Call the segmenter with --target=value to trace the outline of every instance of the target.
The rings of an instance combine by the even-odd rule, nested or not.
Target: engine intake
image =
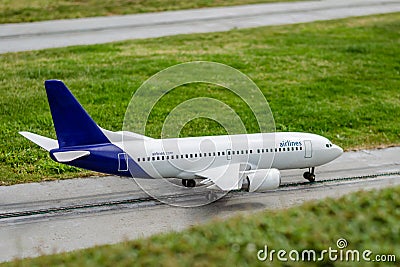
[[[279,187],[281,181],[281,177],[280,173],[278,169],[261,169],[257,170],[248,172],[245,173],[247,182],[247,184],[245,187],[246,191],[251,192],[262,192],[275,189]]]

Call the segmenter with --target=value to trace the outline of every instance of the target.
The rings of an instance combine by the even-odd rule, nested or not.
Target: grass
[[[131,14],[149,12],[177,10],[185,9],[209,7],[226,6],[260,3],[281,2],[289,2],[294,0],[203,0],[191,1],[187,0],[183,1],[173,0],[104,0],[100,1],[92,0],[75,0],[71,1],[65,0],[54,0],[50,1],[42,0],[2,0],[0,3],[0,23],[16,23],[60,19],[81,18],[86,17],[105,16]]]
[[[129,41],[98,45],[84,46],[0,55],[0,136],[2,143],[0,150],[0,182],[4,185],[93,174],[52,162],[47,153],[19,135],[18,131],[24,130],[55,138],[52,122],[43,85],[45,79],[62,79],[99,125],[110,130],[120,130],[127,105],[133,92],[148,78],[159,71],[175,64],[196,60],[206,60],[224,63],[240,70],[254,80],[270,103],[278,131],[294,131],[311,132],[325,136],[346,149],[365,148],[396,145],[400,144],[400,22],[400,13],[334,21],[285,26],[266,27],[218,33],[184,35],[152,39]],[[198,96],[214,97],[231,106],[243,120],[248,132],[258,132],[257,124],[251,113],[239,99],[225,90],[212,90],[210,86],[188,87],[184,89],[178,88],[166,96],[155,106],[146,129],[149,136],[159,137],[163,120],[175,105],[187,99]],[[184,127],[181,136],[212,135],[225,133],[219,124],[195,119]]]
[[[114,245],[99,246],[88,249],[73,252],[15,261],[2,266],[267,266],[382,266],[397,266],[400,256],[400,186],[380,191],[360,192],[351,194],[336,200],[332,199],[305,204],[301,206],[279,211],[265,211],[250,215],[235,217],[225,221],[215,221],[206,225],[193,227],[180,233],[172,233],[156,235],[150,238],[126,242]],[[338,249],[336,241],[341,238],[346,239],[348,244],[343,253],[349,250],[357,250],[361,252],[368,250],[372,251],[371,259],[375,259],[376,254],[395,255],[397,262],[378,263],[374,262],[350,262],[330,261],[326,253],[324,261],[310,262],[279,262],[275,254],[274,261],[261,262],[257,260],[257,252],[267,244],[269,251],[283,249],[287,251],[296,250],[301,252],[305,250],[314,250],[320,255],[321,251],[329,248]]]

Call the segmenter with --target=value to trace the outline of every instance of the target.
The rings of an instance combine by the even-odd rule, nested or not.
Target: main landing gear
[[[195,180],[191,179],[182,179],[182,185],[186,187],[195,187],[196,185],[196,184]]]
[[[315,175],[314,170],[315,172],[315,167],[311,167],[313,168],[309,168],[309,171],[304,173],[303,176],[306,179],[311,182],[314,182],[315,180]]]

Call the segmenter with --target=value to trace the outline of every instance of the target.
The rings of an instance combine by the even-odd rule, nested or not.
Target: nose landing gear
[[[304,173],[303,176],[306,179],[311,182],[314,182],[315,180],[315,167],[311,167],[313,168],[309,168],[309,171]]]

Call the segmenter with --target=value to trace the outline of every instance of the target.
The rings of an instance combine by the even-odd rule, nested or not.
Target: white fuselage
[[[146,139],[142,140],[126,138],[121,142],[112,142],[124,151],[152,178],[163,178],[175,177],[185,179],[194,179],[200,173],[208,169],[226,165],[240,163],[241,171],[275,168],[280,170],[316,167],[329,162],[341,155],[343,150],[330,142],[327,138],[315,134],[291,132],[278,132],[273,133],[213,136],[166,139]],[[127,163],[121,163],[121,168],[127,167]],[[121,162],[127,157],[120,157]]]

